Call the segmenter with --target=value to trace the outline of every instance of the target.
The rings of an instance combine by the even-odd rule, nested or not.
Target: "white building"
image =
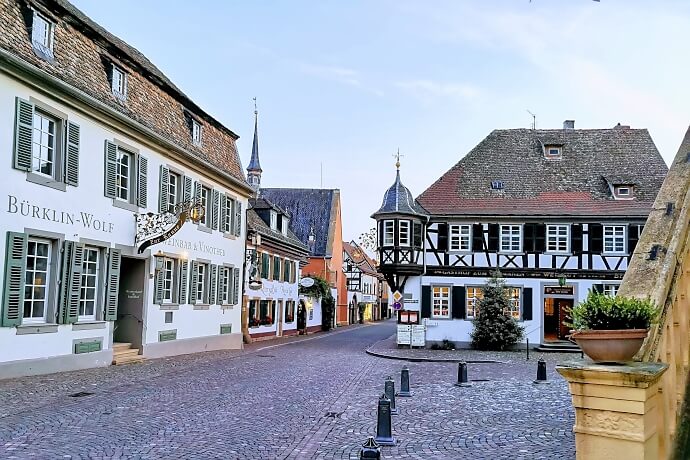
[[[462,346],[468,346],[483,283],[498,268],[507,282],[512,301],[509,314],[522,324],[530,343],[563,345],[567,332],[568,309],[585,298],[591,289],[615,294],[667,169],[647,130],[618,125],[612,129],[576,130],[573,122],[565,122],[563,130],[495,130],[416,199],[401,183],[399,172],[395,182],[385,194],[382,207],[372,216],[377,220],[380,266],[392,290],[405,294],[405,309],[420,313],[411,317],[426,323],[426,340],[433,343],[448,339]]]
[[[343,270],[347,279],[347,294],[349,317],[349,323],[353,324],[361,321],[376,321],[382,318],[382,298],[381,287],[382,276],[377,272],[375,263],[355,241],[343,242]]]
[[[30,10],[24,2],[11,0],[0,6],[0,17],[6,26],[0,29],[0,144],[8,156],[0,188],[0,197],[5,203],[0,228],[3,235],[0,256],[6,263],[0,282],[3,287],[0,323],[0,378],[107,365],[111,364],[115,347],[121,362],[198,351],[241,347],[240,303],[245,242],[245,211],[251,190],[244,179],[235,144],[237,136],[198,107],[141,54],[98,26],[67,2],[37,1]],[[138,253],[136,215],[142,223],[160,212],[160,226],[139,229],[139,238],[160,233],[178,219],[183,224],[173,236]],[[183,203],[197,200],[205,211],[198,223],[186,222]]]

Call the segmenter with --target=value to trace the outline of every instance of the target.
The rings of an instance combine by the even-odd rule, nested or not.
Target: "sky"
[[[402,182],[417,196],[494,129],[531,127],[533,112],[538,129],[561,128],[565,119],[575,119],[575,128],[609,128],[619,123],[649,130],[663,158],[669,165],[690,122],[689,57],[690,1],[592,0],[350,0],[275,1],[169,0],[71,0],[88,16],[142,52],[197,104],[240,136],[238,146],[244,169],[249,163],[253,131],[253,97],[257,97],[262,186],[341,189],[344,240],[352,240],[375,225],[370,215],[380,207],[383,194],[395,178],[394,153],[400,149]]]

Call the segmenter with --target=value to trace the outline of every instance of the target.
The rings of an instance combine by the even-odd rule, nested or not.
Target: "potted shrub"
[[[613,297],[600,293],[590,292],[586,300],[572,308],[570,312],[572,323],[567,324],[575,330],[571,337],[594,362],[623,362],[630,361],[639,350],[642,345],[651,324],[657,320],[659,311],[655,304],[648,299],[644,300],[635,298]]]

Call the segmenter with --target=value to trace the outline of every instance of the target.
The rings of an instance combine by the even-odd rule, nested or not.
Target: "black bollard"
[[[401,390],[397,394],[397,396],[402,397],[411,397],[410,386],[409,368],[405,365],[402,369],[401,374]]]
[[[394,380],[389,376],[385,381],[384,385],[385,393],[390,402],[390,411],[392,415],[398,415],[398,411],[396,406],[395,393],[395,387]]]
[[[384,393],[378,400],[377,421],[377,434],[375,441],[379,444],[388,446],[396,444],[396,440],[392,436],[392,420],[390,406],[390,401]]]
[[[528,362],[529,358],[529,338],[527,338],[526,341],[526,355],[527,355],[526,359]]]
[[[533,382],[538,383],[548,383],[547,381],[546,364],[543,358],[538,359],[537,375],[537,379]]]
[[[458,364],[457,383],[456,381],[455,386],[464,387],[471,386],[468,382],[467,371],[467,365],[464,361],[460,361]]]
[[[379,445],[372,436],[369,436],[366,442],[362,446],[359,458],[362,459],[381,459],[381,453]]]

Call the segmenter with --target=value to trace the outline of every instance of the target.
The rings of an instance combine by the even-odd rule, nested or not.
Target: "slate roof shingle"
[[[258,215],[254,209],[250,208],[247,212],[247,225],[248,229],[256,231],[264,237],[294,246],[303,251],[305,255],[308,254],[308,247],[298,239],[289,228],[286,236],[281,232],[271,230],[270,226]]]
[[[406,214],[426,217],[426,213],[415,201],[410,191],[402,183],[400,177],[400,170],[396,170],[396,178],[393,184],[385,193],[383,199],[381,207],[371,217],[388,214]]]
[[[647,130],[619,127],[611,129],[582,129],[548,130],[514,129],[494,130],[464,157],[417,198],[417,202],[428,212],[435,215],[442,215],[587,216],[614,217],[631,216],[646,217],[668,170]],[[634,200],[614,200],[611,195],[607,179],[611,181],[625,180],[620,184],[634,184]],[[559,144],[563,146],[562,159],[546,159],[541,144]],[[491,181],[504,181],[503,190],[491,190]]]

